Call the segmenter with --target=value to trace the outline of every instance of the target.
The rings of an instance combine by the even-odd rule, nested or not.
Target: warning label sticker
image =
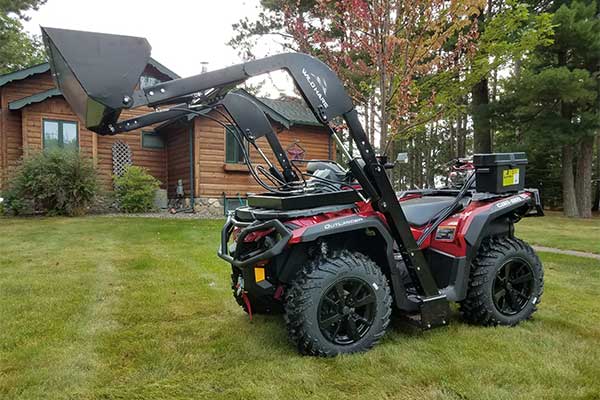
[[[503,171],[503,186],[508,186],[517,185],[519,182],[519,169],[517,168],[515,169],[508,169]]]

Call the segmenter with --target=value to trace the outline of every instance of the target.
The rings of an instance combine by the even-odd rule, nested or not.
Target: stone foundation
[[[224,204],[222,198],[209,198],[204,197],[200,198],[194,198],[194,208],[195,212],[202,216],[206,217],[223,218],[224,216]]]

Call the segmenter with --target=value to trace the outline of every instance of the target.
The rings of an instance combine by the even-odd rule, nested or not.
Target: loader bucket
[[[108,133],[110,124],[117,122],[122,109],[131,106],[134,91],[149,60],[151,47],[145,38],[77,31],[42,27],[42,33],[52,72],[57,85],[71,107],[88,129],[101,133]]]

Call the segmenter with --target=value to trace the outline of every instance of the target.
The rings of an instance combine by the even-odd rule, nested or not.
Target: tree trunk
[[[467,120],[467,116],[463,114],[459,117],[457,131],[457,157],[462,158],[466,157],[466,140]]]
[[[593,207],[593,211],[600,211],[600,132],[596,132],[596,154],[596,189],[595,198]]]
[[[369,100],[367,99],[364,104],[364,127],[367,138],[371,138],[371,134],[369,122],[369,114],[370,110],[369,105]],[[373,142],[369,142],[372,144],[373,146]]]
[[[383,154],[387,142],[388,124],[387,104],[388,100],[388,85],[389,85],[385,60],[387,56],[387,47],[386,40],[389,30],[389,2],[386,2],[385,5],[387,13],[383,17],[382,25],[379,37],[375,39],[379,41],[380,50],[378,55],[377,53],[377,67],[379,75],[380,105],[380,154]]]
[[[585,136],[581,141],[579,145],[579,153],[577,159],[576,181],[575,185],[576,193],[577,207],[579,212],[579,216],[583,218],[591,218],[592,200],[592,178],[593,158],[594,136]]]
[[[456,123],[456,128],[454,124],[454,120],[449,120],[449,134],[450,132],[449,144],[450,150],[449,155],[449,159],[455,159],[457,156],[458,150],[457,152],[456,139],[456,133],[458,129],[458,125],[459,123],[457,118]]]
[[[369,119],[368,123],[370,127],[370,141],[373,147],[374,145],[375,147],[375,95],[372,95],[369,99],[369,109],[370,107],[369,115]]]
[[[577,202],[575,194],[575,186],[573,170],[574,153],[572,145],[564,144],[562,150],[562,167],[561,176],[563,196],[563,211],[565,216],[572,217],[578,216],[578,211]]]
[[[474,132],[474,153],[492,153],[492,141],[488,105],[489,107],[489,100],[488,79],[484,78],[475,84],[472,89],[472,102],[471,106]]]

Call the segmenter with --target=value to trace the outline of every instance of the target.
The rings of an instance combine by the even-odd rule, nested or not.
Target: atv
[[[362,127],[357,112],[337,76],[318,59],[299,53],[281,54],[141,89],[136,83],[150,55],[150,45],[142,38],[42,28],[54,78],[62,93],[88,129],[105,136],[192,115],[235,125],[235,138],[241,144],[244,140],[262,156],[266,166],[253,164],[245,146],[240,145],[250,172],[266,193],[248,196],[247,205],[230,212],[222,230],[218,255],[232,266],[231,283],[234,298],[248,315],[283,313],[291,340],[302,354],[324,356],[364,351],[374,346],[387,331],[393,311],[424,330],[449,324],[451,302],[456,302],[465,321],[482,326],[514,325],[533,316],[543,291],[543,266],[531,246],[514,236],[514,224],[524,217],[544,215],[538,190],[524,188],[526,158],[524,153],[475,154],[461,186],[395,193],[385,170],[391,166],[384,157],[377,157]],[[250,77],[282,69],[288,71],[313,114],[328,130],[347,159],[344,166],[330,160],[289,160],[267,118],[250,95],[234,88]],[[360,156],[348,153],[331,122],[343,120]],[[122,110],[141,106],[155,107],[156,111],[132,119],[118,120]],[[265,136],[274,156],[267,157],[256,141]],[[210,110],[217,110],[222,119],[211,117]]]

